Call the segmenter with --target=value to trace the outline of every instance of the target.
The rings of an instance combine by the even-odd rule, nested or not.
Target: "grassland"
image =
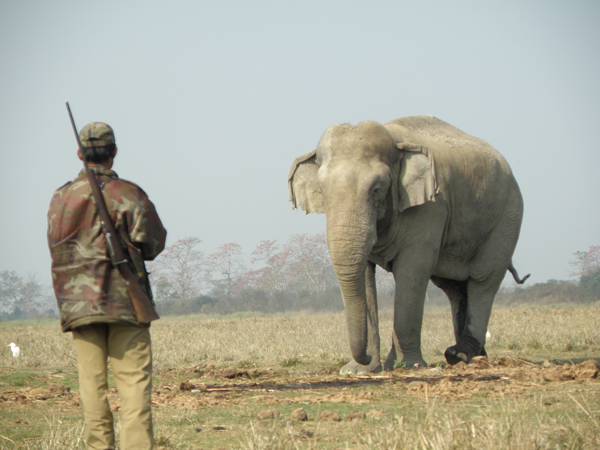
[[[263,317],[215,317],[193,316],[161,319],[152,326],[155,376],[153,394],[156,447],[168,449],[315,449],[513,449],[600,448],[600,384],[597,365],[582,362],[600,357],[600,307],[494,310],[489,329],[492,335],[486,347],[490,358],[468,365],[445,367],[442,351],[454,342],[449,312],[440,310],[426,312],[423,334],[423,350],[430,367],[355,378],[340,377],[337,372],[349,357],[344,314],[303,315]],[[22,359],[14,360],[7,345],[0,352],[0,449],[85,449],[74,352],[70,335],[63,335],[55,321],[0,323],[0,344],[17,343],[23,351]],[[391,313],[381,313],[383,355],[391,339]],[[115,389],[111,387],[110,400],[119,432],[119,400]],[[302,407],[308,420],[293,420],[292,413]]]

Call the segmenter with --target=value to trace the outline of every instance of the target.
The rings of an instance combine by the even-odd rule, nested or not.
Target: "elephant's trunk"
[[[345,307],[348,332],[351,351],[354,359],[358,364],[369,365],[371,358],[367,353],[367,332],[366,271],[368,256],[376,239],[374,226],[370,226],[369,220],[363,221],[355,217],[341,221],[332,214],[327,214],[327,240],[333,266],[336,273]]]

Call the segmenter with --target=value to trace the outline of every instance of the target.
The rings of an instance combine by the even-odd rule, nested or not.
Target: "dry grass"
[[[338,448],[396,450],[422,450],[539,449],[597,449],[600,444],[600,432],[598,419],[587,409],[583,415],[568,411],[554,416],[548,414],[539,402],[520,399],[512,399],[501,403],[491,402],[468,410],[458,408],[451,402],[432,401],[404,415],[355,426],[356,434],[347,441],[347,446],[332,446]],[[328,440],[323,435],[336,436],[335,432],[319,432],[317,426],[314,433],[299,433],[296,427],[287,423],[276,423],[269,427],[260,428],[254,425],[241,441],[242,448],[250,450],[269,449],[306,449],[323,448]],[[334,438],[328,442],[340,442]]]
[[[290,316],[231,318],[190,317],[162,319],[152,326],[153,348],[156,373],[155,384],[165,392],[171,389],[180,403],[166,401],[154,409],[157,448],[330,449],[511,449],[600,448],[600,384],[598,380],[543,383],[530,380],[520,384],[518,376],[487,381],[493,387],[467,396],[446,396],[414,390],[406,383],[335,385],[307,389],[312,379],[334,380],[336,371],[349,357],[344,314]],[[577,308],[495,309],[489,327],[492,337],[486,345],[490,360],[508,355],[538,362],[546,359],[579,361],[600,356],[600,307]],[[62,334],[56,321],[0,324],[0,396],[10,400],[8,393],[60,382],[77,392],[74,352],[69,334]],[[0,449],[84,449],[81,410],[59,399],[35,400],[27,407],[0,402]],[[245,381],[247,385],[277,383],[294,388],[273,391],[268,389],[191,393],[178,392],[179,383],[187,380],[207,386],[236,386],[243,381],[226,381],[217,371],[226,368],[275,370],[276,374]],[[425,359],[431,364],[443,364],[443,350],[454,342],[449,311],[426,311],[422,340]],[[355,422],[321,422],[315,419],[324,409],[333,409],[345,418],[353,409],[367,414],[366,419]],[[382,355],[385,359],[391,336],[391,312],[381,313]],[[290,412],[302,405],[309,415],[309,422],[291,421]],[[268,408],[277,410],[275,420],[256,421],[256,414]],[[9,343],[16,342],[24,354],[20,360],[12,360]],[[496,393],[494,385],[501,382],[505,384]],[[193,372],[198,367],[216,372]]]
[[[167,367],[176,368],[207,363],[222,365],[281,366],[292,366],[298,363],[341,363],[349,358],[346,327],[344,313],[328,314],[238,318],[209,318],[201,316],[166,318],[154,323],[152,327],[154,362],[157,368]],[[499,309],[492,314],[489,329],[492,335],[486,346],[490,357],[512,355],[538,359],[583,358],[600,351],[600,308],[596,307],[577,308]],[[24,322],[13,325],[6,323],[0,326],[0,343],[16,342],[22,349],[23,357],[16,363],[12,361],[10,348],[3,346],[0,355],[0,367],[15,366],[27,368],[73,366],[75,357],[70,335],[61,332],[56,321]],[[422,336],[424,358],[430,363],[442,362],[445,349],[454,343],[450,312],[435,310],[426,312]],[[386,356],[391,341],[392,313],[385,310],[381,315],[382,358]]]

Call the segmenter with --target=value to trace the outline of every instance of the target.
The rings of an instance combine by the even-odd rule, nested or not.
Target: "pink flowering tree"
[[[291,258],[292,252],[287,246],[281,249],[275,240],[266,240],[261,242],[251,254],[251,264],[263,264],[261,268],[246,273],[245,284],[260,289],[270,292],[283,292],[287,289],[290,282],[292,270]]]
[[[586,251],[579,251],[574,253],[576,259],[570,261],[570,265],[574,267],[574,270],[570,272],[572,276],[580,277],[591,274],[593,272],[600,270],[600,245],[598,246],[592,246]]]
[[[188,300],[199,295],[202,290],[206,288],[205,273],[206,262],[203,253],[196,248],[203,241],[195,237],[187,237],[166,248],[148,267],[152,283],[159,298],[173,296],[184,300]]]
[[[301,234],[292,235],[287,242],[286,247],[290,253],[291,264],[292,266],[291,272],[296,282],[310,292],[323,292],[327,287],[335,286],[337,282],[327,247],[325,233],[321,233],[314,235]]]

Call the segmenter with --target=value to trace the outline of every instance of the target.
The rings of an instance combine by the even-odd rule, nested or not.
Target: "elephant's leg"
[[[452,364],[460,361],[471,362],[474,356],[486,354],[485,349],[486,334],[494,298],[504,278],[509,267],[519,234],[521,213],[517,214],[507,214],[491,233],[488,239],[480,248],[476,256],[469,265],[470,276],[467,286],[467,310],[464,329],[459,338],[456,345],[448,348],[445,354],[447,361]],[[516,205],[513,209],[517,209],[521,205]]]
[[[497,275],[490,280],[483,282],[479,282],[471,278],[467,284],[467,295],[468,299],[467,304],[465,322],[465,326],[457,340],[457,344],[448,348],[445,353],[448,363],[455,364],[461,361],[471,363],[473,356],[486,356],[485,346],[486,334],[494,298],[504,276]]]
[[[450,301],[453,323],[455,338],[457,343],[464,329],[465,325],[467,310],[467,282],[447,279],[433,276],[431,280],[436,286],[444,291]]]
[[[477,352],[474,356],[481,355],[485,355],[485,349],[477,343],[472,344],[477,348],[464,347],[471,342],[467,338],[466,342],[460,342],[463,335],[468,336],[464,333],[466,328],[468,309],[468,281],[460,281],[441,278],[433,276],[431,280],[437,286],[445,292],[450,302],[452,314],[456,345],[453,346],[446,350],[445,356],[447,361],[451,364],[455,364],[459,362],[468,360],[467,354]]]
[[[394,273],[396,282],[393,340],[392,347],[384,365],[384,370],[392,370],[401,352],[402,356],[401,362],[410,369],[416,364],[427,366],[422,357],[421,348],[421,333],[425,298],[428,282],[437,258],[437,251],[430,247],[421,246],[414,248],[406,248],[394,263]]]
[[[362,365],[358,363],[353,359],[341,368],[340,373],[345,374],[377,373],[382,371],[380,351],[380,340],[378,318],[378,310],[376,286],[375,273],[376,268],[375,264],[368,262],[366,272],[366,289],[367,311],[368,340],[367,347],[367,354],[372,357],[370,365]]]
[[[458,343],[464,331],[466,323],[468,302],[468,281],[462,281],[452,280],[436,277],[435,276],[430,279],[434,284],[445,292],[450,302],[452,314],[455,338],[456,343]],[[483,345],[476,356],[488,356]]]

